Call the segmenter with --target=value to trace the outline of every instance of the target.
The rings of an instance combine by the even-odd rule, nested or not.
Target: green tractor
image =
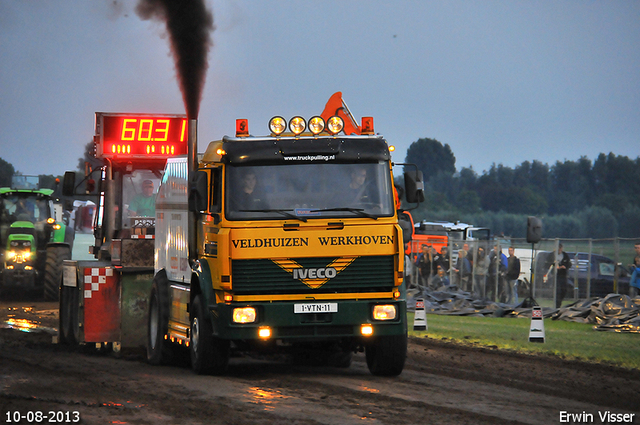
[[[54,204],[52,196],[54,191],[50,189],[38,189],[38,176],[14,176],[12,187],[0,189],[0,296],[11,292],[17,294],[42,294],[46,300],[57,300],[59,296],[59,284],[61,277],[63,260],[70,259],[74,235],[73,230],[65,224],[60,206]]]

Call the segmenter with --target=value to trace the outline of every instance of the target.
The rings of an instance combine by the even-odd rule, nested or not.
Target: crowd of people
[[[410,274],[414,280],[409,279],[409,284],[417,289],[419,295],[424,297],[428,291],[459,289],[470,293],[476,298],[512,304],[518,303],[519,297],[527,294],[518,294],[519,278],[521,271],[520,259],[516,256],[514,247],[508,247],[508,255],[503,254],[501,245],[496,243],[489,253],[485,253],[485,246],[470,248],[467,242],[457,252],[456,261],[452,260],[447,246],[442,246],[439,251],[433,246],[424,244],[414,262],[410,262],[409,268],[415,267],[415,272]],[[572,261],[560,242],[546,276],[555,276],[556,300],[556,308],[560,307],[567,294],[567,282],[568,272],[572,265]],[[635,243],[635,260],[629,265],[630,275],[629,297],[634,298],[640,296],[640,243]]]
[[[446,290],[454,287],[471,293],[478,298],[496,300],[507,303],[517,302],[518,298],[517,288],[520,271],[520,261],[515,255],[514,247],[510,247],[508,257],[503,253],[500,245],[496,243],[487,255],[485,247],[479,246],[472,251],[466,242],[457,252],[457,257],[453,263],[447,246],[442,246],[439,251],[433,246],[425,244],[413,264],[416,268],[414,275],[417,279],[415,285],[421,293],[431,290]]]

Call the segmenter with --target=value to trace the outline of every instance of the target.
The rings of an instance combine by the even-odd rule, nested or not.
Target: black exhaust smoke
[[[197,119],[199,111],[199,107],[208,67],[208,52],[212,45],[211,32],[215,29],[211,12],[207,10],[204,0],[140,0],[135,11],[142,20],[157,20],[165,23],[170,40],[171,50],[175,61],[178,81],[184,100],[186,112],[189,119]]]

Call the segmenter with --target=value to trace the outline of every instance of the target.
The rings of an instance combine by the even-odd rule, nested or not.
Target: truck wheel
[[[61,284],[60,296],[59,323],[61,343],[71,345],[78,345],[80,339],[79,316],[79,291],[77,287],[65,286]]]
[[[208,316],[204,299],[201,295],[197,295],[192,304],[193,312],[191,319],[191,340],[190,347],[192,368],[196,374],[210,374],[219,375],[225,372],[227,368],[230,354],[230,346],[229,341],[224,340],[214,337],[211,322]]]
[[[169,309],[168,283],[163,280],[162,276],[156,275],[152,288],[149,305],[147,353],[147,359],[149,363],[154,365],[169,364],[173,359],[173,350],[169,341],[165,339],[168,331]]]
[[[59,297],[60,289],[60,284],[62,276],[62,267],[63,261],[71,259],[71,252],[67,246],[52,246],[46,248],[46,260],[44,278],[44,300],[57,301]]]
[[[402,372],[406,358],[407,352],[407,334],[402,335],[380,336],[366,346],[365,350],[367,365],[371,373],[378,376],[397,376]]]

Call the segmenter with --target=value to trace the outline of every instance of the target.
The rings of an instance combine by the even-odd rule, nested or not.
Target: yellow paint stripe
[[[381,299],[393,299],[393,292],[375,292],[371,293],[351,293],[315,294],[312,296],[304,294],[269,295],[233,295],[233,302],[244,302],[297,301],[303,301],[310,302],[320,300],[339,300],[343,299],[354,300]]]

